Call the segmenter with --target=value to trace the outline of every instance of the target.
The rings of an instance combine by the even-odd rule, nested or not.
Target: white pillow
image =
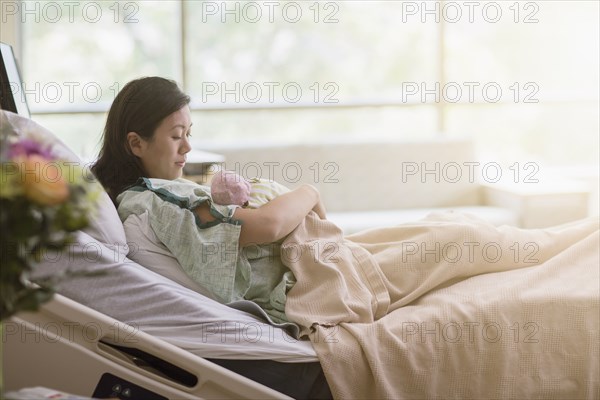
[[[97,200],[94,214],[89,225],[89,226],[82,230],[101,243],[124,256],[127,250],[125,233],[115,207],[106,192],[102,190],[100,195]],[[31,120],[7,111],[0,110],[0,118],[2,124],[10,124],[15,132],[21,137],[36,141],[49,150],[56,158],[75,163],[88,173],[90,165],[85,165],[81,159],[74,153],[59,139],[50,131]],[[94,177],[89,172],[89,178]]]
[[[169,250],[157,237],[150,225],[148,211],[140,215],[131,214],[124,222],[123,225],[129,248],[128,258],[160,275],[166,277],[179,284],[214,300],[214,296],[206,289],[190,278],[185,272],[177,260]]]

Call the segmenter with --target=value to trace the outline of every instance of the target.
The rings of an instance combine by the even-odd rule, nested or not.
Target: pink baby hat
[[[236,205],[243,206],[247,205],[251,188],[250,183],[241,176],[231,171],[218,171],[213,177],[211,183],[211,195],[214,203],[222,205]]]

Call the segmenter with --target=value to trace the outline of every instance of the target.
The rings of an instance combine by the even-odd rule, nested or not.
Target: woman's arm
[[[319,192],[312,185],[305,185],[275,198],[259,208],[255,209],[237,208],[234,213],[234,219],[242,221],[242,227],[239,242],[241,247],[256,244],[272,243],[284,237],[297,227],[307,214],[316,207],[322,211]],[[208,205],[203,205],[194,210],[202,222],[208,222],[214,220],[208,209]]]

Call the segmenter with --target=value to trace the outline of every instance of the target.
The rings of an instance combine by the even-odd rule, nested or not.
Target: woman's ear
[[[129,149],[135,156],[140,157],[142,156],[143,146],[144,142],[142,138],[135,132],[129,132],[126,137],[127,141],[127,145]]]

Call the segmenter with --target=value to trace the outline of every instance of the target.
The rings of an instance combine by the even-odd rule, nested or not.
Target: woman
[[[256,209],[241,208],[233,205],[221,206],[213,203],[208,189],[181,179],[187,153],[191,150],[190,139],[192,125],[189,106],[190,98],[181,91],[175,82],[159,77],[147,77],[128,82],[116,97],[109,111],[99,158],[92,170],[117,206],[123,222],[132,214],[140,215],[148,210],[153,230],[174,255],[190,277],[224,303],[244,299],[254,301],[276,322],[288,322],[285,313],[285,294],[294,282],[293,276],[280,260],[278,242],[287,235],[313,210],[322,218],[326,216],[318,192],[312,185],[304,185],[280,196]],[[174,201],[173,196],[186,199],[184,206]],[[161,197],[165,190],[169,192],[169,196]]]
[[[172,180],[181,177],[187,154],[190,150],[191,124],[189,104],[191,98],[180,91],[175,82],[159,77],[148,77],[132,81],[125,85],[115,99],[109,111],[103,137],[103,142],[99,157],[92,170],[115,203],[118,195],[142,177]],[[256,210],[237,208],[235,212],[235,219],[242,222],[239,242],[241,246],[270,243],[275,242],[290,233],[311,210],[315,210],[322,219],[326,216],[318,191],[310,185],[304,185]],[[215,218],[210,214],[208,204],[203,204],[194,210],[201,222],[212,222]]]
[[[153,210],[154,231],[169,248],[186,254],[174,254],[188,274],[200,278],[198,283],[218,295],[223,302],[244,298],[254,301],[267,313],[266,317],[275,322],[288,322],[284,311],[285,291],[294,277],[278,260],[278,245],[268,246],[289,234],[313,208],[323,219],[325,215],[318,192],[313,186],[305,185],[282,195],[257,209],[219,206],[209,201],[207,188],[177,181],[181,177],[187,154],[190,150],[191,122],[188,96],[182,93],[175,82],[159,77],[148,77],[131,81],[120,91],[109,110],[99,157],[92,170],[119,209],[120,216],[124,221],[137,205]],[[295,398],[332,398],[319,363],[286,364],[265,360],[246,361],[228,360],[211,360],[216,363]],[[194,201],[186,208],[159,199],[150,189],[144,193],[129,191],[142,178],[153,178],[145,183],[177,182],[169,187],[184,192],[194,191],[188,196]],[[230,292],[214,290],[215,286],[223,286],[220,281],[213,285],[209,277],[198,276],[198,268],[230,272],[233,283]],[[238,252],[234,259],[209,251],[216,240],[234,246]],[[205,252],[186,253],[186,248],[203,249],[199,244],[182,246],[179,240],[168,242],[175,237],[192,238],[205,244]],[[268,279],[255,279],[250,285],[249,274],[262,270]],[[154,208],[146,206],[142,201],[150,198],[159,205]],[[288,381],[288,376],[296,376],[294,385]],[[177,218],[185,219],[175,224]],[[176,225],[172,232],[168,229]]]

